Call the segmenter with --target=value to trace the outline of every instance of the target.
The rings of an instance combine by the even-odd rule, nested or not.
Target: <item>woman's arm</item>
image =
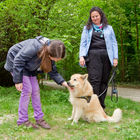
[[[112,40],[113,46],[112,45],[113,49],[113,65],[115,68],[118,64],[118,47],[116,38],[113,28],[112,29],[112,34],[111,32],[112,36]]]
[[[79,58],[85,56],[86,56],[86,51],[87,47],[86,49],[87,45],[87,31],[86,26],[84,26],[81,37],[81,39],[79,51]]]

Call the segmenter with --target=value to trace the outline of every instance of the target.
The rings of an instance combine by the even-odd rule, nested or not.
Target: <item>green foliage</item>
[[[35,36],[47,34],[47,23],[49,12],[56,0],[9,0],[5,0],[7,1],[2,1],[0,4],[0,29],[0,56],[1,54],[0,63],[0,73],[1,77],[0,81],[0,85],[5,86],[11,85],[12,84],[11,79],[9,82],[7,79],[7,73],[4,69],[3,67],[5,62],[6,56],[7,51],[1,51],[3,49],[7,49],[7,50],[13,45],[19,42],[29,38],[34,38]]]
[[[78,65],[79,61],[79,52],[80,40],[83,27],[86,23],[88,19],[89,15],[89,11],[93,6],[97,6],[102,8],[108,20],[109,24],[112,25],[115,32],[118,43],[119,49],[119,73],[117,76],[117,80],[125,82],[134,82],[139,81],[140,77],[139,73],[140,71],[140,59],[139,54],[140,48],[139,39],[139,30],[140,26],[139,22],[140,18],[140,8],[139,6],[140,0],[118,0],[116,1],[112,0],[106,1],[108,0],[73,0],[69,1],[69,0],[58,1],[54,0],[6,0],[0,2],[0,41],[0,49],[5,48],[7,49],[16,43],[29,38],[34,38],[35,36],[42,35],[47,37],[51,39],[59,39],[63,41],[67,49],[67,56],[64,60],[57,63],[58,70],[67,81],[73,73],[86,73],[86,69],[83,69]],[[0,61],[0,67],[3,67],[4,62],[6,58],[6,53],[0,51],[2,58]],[[1,70],[0,75],[4,76],[4,70]],[[4,80],[1,82],[2,84]]]
[[[0,7],[1,13],[2,11],[1,18],[1,23],[0,25],[2,26],[0,32],[1,32],[1,36],[0,37],[6,37],[7,34],[7,37],[2,41],[6,42],[6,40],[5,39],[9,39],[11,40],[7,40],[8,45],[9,47],[14,44],[20,41],[30,38],[32,38],[43,33],[46,33],[47,29],[47,23],[49,11],[55,2],[55,0],[48,1],[44,0],[37,1],[37,0],[33,1],[35,0],[6,0],[5,2],[1,2]],[[2,24],[4,23],[5,25]],[[9,42],[12,41],[11,43]]]
[[[140,0],[136,1],[137,0],[129,0],[131,1],[123,0],[124,1],[118,0],[119,1],[109,0],[111,1],[106,1],[106,6],[107,8],[104,7],[104,11],[105,11],[108,18],[109,23],[113,26],[113,28],[115,31],[118,43],[119,49],[119,66],[120,74],[118,75],[118,79],[120,79],[120,81],[131,82],[139,81],[140,77],[138,73],[139,73],[140,69],[139,65],[140,63],[140,56],[138,59],[137,54],[138,56],[140,48],[140,44],[137,43],[138,39],[140,39],[138,34],[137,32],[137,28],[139,31],[140,25],[138,22],[140,17],[138,15],[140,14],[140,10],[139,6]]]

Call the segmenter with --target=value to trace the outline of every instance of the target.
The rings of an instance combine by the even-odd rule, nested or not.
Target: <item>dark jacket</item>
[[[41,36],[40,36],[33,39],[29,39],[16,44],[9,49],[7,56],[6,62],[4,66],[4,68],[8,71],[12,73],[13,77],[13,82],[16,83],[22,83],[22,79],[23,75],[30,76],[35,76],[37,73],[38,68],[40,67],[41,61],[41,60],[37,55],[39,51],[42,47],[44,44],[41,43],[39,39],[43,37]],[[58,73],[56,68],[55,63],[56,62],[52,61],[52,71],[48,73],[53,80],[58,84],[60,84],[65,81],[64,80],[62,76]],[[50,41],[49,38],[47,43]]]

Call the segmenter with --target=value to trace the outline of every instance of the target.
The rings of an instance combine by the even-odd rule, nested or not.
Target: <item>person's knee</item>
[[[36,87],[32,89],[32,93],[35,95],[36,94],[40,94],[40,90],[39,87]]]
[[[24,96],[31,96],[32,92],[32,88],[31,87],[29,88],[30,87],[27,88],[23,87],[22,94]]]

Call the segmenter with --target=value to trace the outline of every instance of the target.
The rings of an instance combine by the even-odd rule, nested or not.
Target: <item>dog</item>
[[[93,93],[93,89],[88,80],[88,74],[80,75],[82,74],[76,74],[72,75],[70,80],[67,82],[69,87],[70,87],[69,91],[70,93],[69,100],[73,107],[72,114],[72,116],[67,120],[73,120],[71,124],[78,123],[78,120],[81,118],[86,121],[91,122],[100,122],[104,121],[111,122],[118,122],[120,121],[122,116],[122,112],[120,108],[116,109],[111,117],[106,114],[101,106],[97,95]]]

